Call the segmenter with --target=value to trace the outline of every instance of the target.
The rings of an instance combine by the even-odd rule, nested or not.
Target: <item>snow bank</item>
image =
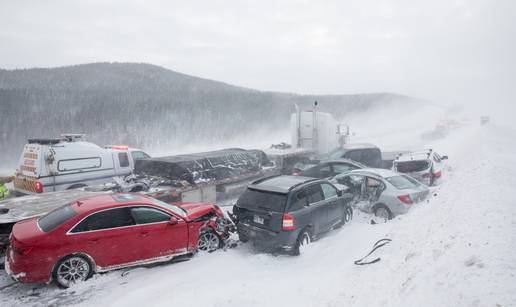
[[[307,253],[299,257],[277,256],[255,252],[246,244],[235,249],[196,256],[190,261],[98,275],[83,284],[64,291],[49,287],[18,285],[2,290],[0,302],[4,306],[35,304],[47,305],[57,302],[61,305],[100,306],[294,306],[462,306],[516,306],[516,294],[514,290],[516,270],[516,196],[514,192],[516,167],[513,161],[516,154],[516,131],[509,128],[491,125],[482,128],[472,125],[452,132],[448,137],[430,144],[441,153],[449,155],[452,171],[445,174],[444,184],[433,191],[436,195],[428,203],[417,205],[407,214],[382,225],[372,225],[368,223],[370,216],[358,212],[351,223],[313,243]],[[367,253],[375,241],[386,237],[392,239],[391,243],[378,251],[375,256],[381,257],[381,261],[373,265],[357,266],[352,263]],[[377,137],[394,140],[399,136],[385,134]],[[398,142],[403,145],[402,135]]]

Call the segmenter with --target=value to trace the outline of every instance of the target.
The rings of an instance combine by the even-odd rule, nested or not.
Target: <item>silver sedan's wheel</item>
[[[381,222],[385,223],[386,222],[390,219],[391,215],[389,209],[383,206],[379,206],[381,207],[376,208],[374,212],[375,218],[376,216],[375,222],[377,223],[381,223]]]
[[[198,245],[198,250],[200,251],[211,252],[219,248],[220,244],[220,239],[218,235],[211,231],[206,231],[201,234],[199,238]]]
[[[91,266],[88,260],[82,257],[78,256],[74,256],[63,259],[57,266],[55,275],[56,281],[59,286],[67,288],[74,284],[84,281],[90,276],[91,272]]]

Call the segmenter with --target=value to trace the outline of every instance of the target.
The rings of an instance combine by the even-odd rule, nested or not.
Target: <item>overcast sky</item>
[[[0,68],[48,67],[102,61],[147,62],[185,73],[257,89],[302,93],[337,94],[389,91],[430,99],[439,103],[495,102],[506,105],[516,104],[516,1],[479,0],[373,1],[366,0],[338,1],[279,1],[275,0],[245,1],[105,1],[46,1],[0,0]]]

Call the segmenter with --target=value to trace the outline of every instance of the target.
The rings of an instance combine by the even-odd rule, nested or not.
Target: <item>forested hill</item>
[[[396,102],[412,104],[417,100],[404,96],[392,94],[376,94],[313,96],[258,91],[182,74],[155,65],[123,63],[96,63],[47,69],[0,70],[0,164],[13,163],[17,160],[23,145],[29,137],[53,137],[65,132],[88,134],[88,140],[101,144],[125,143],[136,147],[147,148],[187,143],[229,139],[234,135],[251,133],[257,129],[278,129],[288,127],[289,116],[295,103],[306,109],[317,99],[321,110],[328,110],[338,117],[350,112],[363,111],[375,106]]]

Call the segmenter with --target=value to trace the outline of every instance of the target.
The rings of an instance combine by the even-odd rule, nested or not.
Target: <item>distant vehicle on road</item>
[[[211,251],[220,247],[226,234],[220,231],[219,225],[224,217],[219,207],[211,204],[195,203],[168,204],[152,198],[134,194],[107,194],[77,200],[55,210],[44,216],[23,221],[14,225],[6,257],[5,267],[8,274],[16,280],[26,283],[49,283],[54,280],[59,287],[67,287],[87,279],[94,273],[134,266],[167,261],[179,256],[192,254],[199,250]]]
[[[21,155],[14,182],[14,187],[17,194],[31,194],[72,189],[111,182],[115,176],[126,176],[132,173],[135,165],[134,161],[138,159],[149,158],[150,156],[141,150],[122,145],[114,145],[103,148],[95,144],[81,140],[83,135],[70,134],[54,139],[29,139]]]
[[[355,169],[366,168],[366,166],[358,162],[347,159],[335,159],[323,161],[313,166],[307,165],[300,165],[299,168],[294,168],[293,175],[297,176],[301,176],[319,178],[329,178],[339,174],[348,172]]]
[[[297,176],[276,176],[258,180],[249,185],[247,190],[238,200],[233,209],[233,219],[236,224],[239,237],[242,242],[251,241],[257,246],[273,251],[284,251],[294,255],[299,255],[307,244],[316,239],[322,234],[351,220],[352,216],[352,209],[350,205],[351,195],[343,195],[333,184],[326,180]]]
[[[437,185],[442,179],[442,174],[444,170],[444,161],[449,158],[445,155],[441,156],[436,152],[431,149],[420,151],[400,155],[393,163],[393,170],[397,172],[406,174],[429,186]]]
[[[423,201],[428,197],[429,193],[428,187],[416,180],[406,175],[397,173],[390,170],[366,168],[352,171],[347,173],[335,176],[331,181],[337,184],[337,187],[352,194],[354,198],[352,202],[355,207],[363,211],[373,214],[383,220],[391,219],[397,215],[406,213],[410,209],[413,204]]]

